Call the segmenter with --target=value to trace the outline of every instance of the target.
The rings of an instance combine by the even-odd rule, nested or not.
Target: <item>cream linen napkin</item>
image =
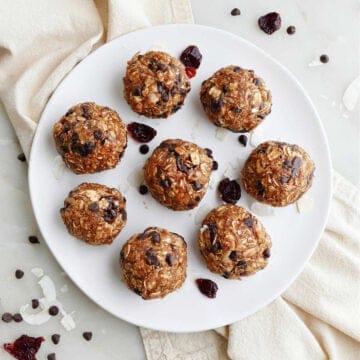
[[[61,80],[74,66],[94,49],[103,43],[125,33],[144,27],[169,23],[188,23],[193,21],[190,0],[31,0],[0,0],[0,96],[18,137],[25,154],[29,156],[32,139],[35,132],[37,123],[48,99]]]
[[[177,359],[186,360],[224,359],[241,360],[320,360],[324,359],[341,360],[360,360],[360,206],[360,191],[336,173],[334,177],[333,197],[328,223],[319,245],[306,268],[289,289],[279,298],[252,316],[229,326],[212,331],[190,334],[163,333],[146,329],[141,329],[147,354],[149,360],[173,360]]]
[[[195,359],[278,359],[359,359],[360,322],[359,315],[360,294],[359,271],[359,193],[341,177],[335,175],[334,196],[328,226],[317,250],[304,272],[283,296],[264,309],[238,323],[214,331],[192,334],[173,334],[141,329],[147,354],[149,359]],[[142,27],[166,23],[193,22],[189,0],[61,0],[1,0],[0,5],[0,95],[25,153],[29,154],[32,138],[42,111],[49,97],[64,76],[72,69],[74,65],[99,45],[122,34]]]

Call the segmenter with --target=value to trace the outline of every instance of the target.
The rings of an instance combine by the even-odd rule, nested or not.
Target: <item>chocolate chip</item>
[[[171,254],[167,254],[165,259],[167,264],[170,266],[171,266],[175,263],[175,259],[173,255]]]
[[[91,115],[89,113],[89,106],[88,104],[84,104],[81,106],[83,113],[83,115],[82,115],[85,119],[89,120],[91,117]]]
[[[127,213],[125,209],[122,209],[120,212],[122,220],[125,221],[127,220]]]
[[[204,149],[208,157],[212,158],[213,157],[213,153],[211,149],[207,148]]]
[[[320,56],[320,61],[323,63],[328,63],[329,61],[329,56],[325,54],[324,54]]]
[[[216,242],[209,247],[209,252],[211,252],[215,253],[221,250],[222,248],[221,244],[219,243],[221,242]]]
[[[233,107],[230,109],[233,113],[237,114],[241,113],[242,109],[238,107]]]
[[[93,133],[95,139],[99,140],[103,140],[104,136],[103,132],[100,130],[95,130]]]
[[[68,116],[72,114],[73,112],[74,114],[74,110],[72,108],[70,109],[66,112],[65,116]]]
[[[209,234],[209,239],[212,244],[215,241],[216,237],[217,229],[216,224],[211,223],[206,226],[208,226]]]
[[[36,236],[32,235],[28,237],[29,242],[32,244],[38,244],[39,242],[38,238]]]
[[[227,279],[230,277],[230,273],[227,271],[225,271],[222,276]]]
[[[218,288],[217,284],[213,281],[209,279],[196,279],[196,283],[201,293],[210,298],[215,298],[218,290]]]
[[[148,193],[148,187],[145,185],[140,185],[139,190],[140,194],[144,195]]]
[[[51,337],[52,342],[56,345],[60,342],[60,335],[58,334],[53,334]]]
[[[255,78],[254,81],[254,85],[258,87],[260,87],[262,85],[262,81],[258,78]]]
[[[225,94],[228,92],[229,88],[227,85],[223,85],[222,88],[222,92]]]
[[[153,231],[149,234],[151,238],[153,243],[155,244],[159,244],[161,240],[160,234],[158,233],[159,232]]]
[[[97,211],[99,208],[99,206],[97,202],[91,202],[93,203],[89,204],[88,209],[93,212]]]
[[[20,279],[24,276],[24,272],[22,270],[18,269],[15,271],[15,275],[16,279]]]
[[[13,319],[12,315],[9,313],[4,313],[1,318],[3,322],[8,323],[10,323]]]
[[[149,151],[149,146],[145,144],[141,145],[139,148],[139,152],[142,154],[147,154]]]
[[[153,248],[149,248],[145,253],[146,260],[149,265],[153,265],[157,266],[159,264],[159,260]]]
[[[210,105],[210,109],[212,113],[218,113],[221,109],[222,105],[222,101],[220,99],[218,100],[213,99],[212,101],[211,99]]]
[[[48,311],[51,316],[56,316],[59,312],[59,308],[55,305],[54,305],[50,307]]]
[[[160,181],[160,185],[165,189],[166,189],[170,188],[171,184],[172,183],[170,179],[166,178],[165,179],[161,179]]]
[[[158,63],[157,68],[158,70],[162,71],[166,70],[167,67],[168,66],[162,63]]]
[[[245,135],[240,135],[238,138],[239,143],[243,144],[242,145],[246,147],[248,140],[247,136]]]
[[[190,173],[189,172],[189,168],[188,167],[184,165],[182,158],[180,156],[176,155],[176,165],[178,170],[186,174]]]
[[[266,34],[270,35],[281,28],[281,19],[280,14],[279,14],[275,12],[272,12],[260,17],[258,20],[258,24],[261,30],[263,30]]]
[[[113,209],[105,209],[103,214],[103,218],[105,222],[110,223],[112,223],[115,219],[117,215],[117,211],[116,211]]]
[[[192,181],[194,182],[191,182],[191,184],[194,190],[197,191],[201,190],[203,187],[203,186],[200,182],[196,181]]]
[[[236,260],[237,256],[237,252],[235,251],[231,251],[229,255],[229,258],[232,260]]]
[[[142,92],[140,87],[135,87],[132,91],[132,95],[135,96],[141,96],[141,94]]]
[[[256,181],[255,186],[255,187],[258,191],[259,196],[260,195],[263,195],[265,191],[265,189],[261,181]]]
[[[292,164],[291,161],[287,160],[285,160],[282,165],[283,168],[288,169],[292,168]]]
[[[232,68],[234,72],[238,72],[237,73],[241,71],[243,69],[241,67],[237,66],[233,66],[233,68]]]
[[[280,182],[281,184],[285,184],[289,181],[289,177],[287,176],[281,176],[280,178]]]
[[[56,360],[56,354],[55,353],[51,353],[47,355],[47,360]]]
[[[167,92],[165,91],[164,90],[161,94],[161,100],[165,102],[167,102],[169,100],[169,96]]]
[[[83,338],[88,341],[89,341],[91,340],[93,335],[92,332],[84,332],[83,334]]]
[[[17,313],[13,315],[13,320],[18,323],[19,322],[23,321],[23,319],[21,315],[22,314]]]
[[[31,301],[32,305],[32,308],[35,309],[39,307],[39,300],[36,299],[32,299]]]
[[[300,167],[302,162],[300,157],[296,156],[295,156],[292,162],[292,167],[298,168]]]
[[[238,261],[236,265],[237,267],[241,267],[246,268],[247,266],[247,261],[243,260],[239,260],[241,261]]]
[[[214,160],[212,164],[212,170],[215,171],[218,169],[218,162]]]
[[[180,105],[174,105],[171,112],[174,113],[178,111],[181,107]]]
[[[268,248],[264,250],[263,253],[263,257],[265,258],[269,258],[271,256],[271,252],[269,248]]]
[[[141,290],[136,288],[132,290],[136,293],[134,294],[136,294],[140,296],[142,296]]]
[[[239,16],[241,13],[240,9],[236,8],[235,8],[231,11],[231,15],[234,16]]]
[[[295,34],[296,30],[296,27],[291,25],[291,26],[288,27],[286,31],[287,31],[287,34],[291,35]]]
[[[245,225],[250,228],[253,226],[253,221],[252,217],[249,217],[245,219],[244,222]]]
[[[21,162],[25,162],[26,160],[25,154],[24,153],[20,153],[17,157],[17,159],[21,161]]]

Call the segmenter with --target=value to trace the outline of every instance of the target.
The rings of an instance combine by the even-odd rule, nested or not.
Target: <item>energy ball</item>
[[[193,143],[185,141],[179,139],[163,141],[153,152],[151,156],[147,161],[144,167],[144,178],[150,192],[155,199],[161,204],[174,210],[187,210],[192,209],[197,206],[205,194],[207,189],[212,169],[212,165],[213,161],[206,150]]]
[[[315,168],[314,163],[304,149],[299,146],[281,142],[269,141],[261,144],[254,149],[246,161],[241,173],[241,177],[245,191],[260,202],[279,207],[288,205],[298,200],[311,186]]]
[[[235,132],[248,132],[252,130],[261,123],[266,116],[271,112],[272,99],[271,92],[266,88],[264,80],[257,76],[253,70],[247,70],[237,66],[228,66],[219,70],[208,79],[203,82],[200,93],[200,100],[207,115],[212,122],[217,126],[225,128]]]
[[[165,118],[179,110],[183,104],[186,96],[191,87],[190,82],[186,75],[184,65],[177,59],[164,52],[156,51],[150,51],[143,55],[137,53],[128,63],[124,80],[124,97],[134,112],[150,118]]]
[[[61,155],[67,167],[77,174],[93,173],[113,168],[117,165],[124,153],[127,143],[127,132],[125,124],[122,121],[116,111],[109,108],[98,105],[93,102],[84,102],[76,105],[69,109],[65,115],[53,126],[53,136],[58,153]]]
[[[120,254],[120,264],[123,274],[124,279],[129,288],[144,299],[148,299],[161,298],[181,287],[184,282],[186,277],[187,257],[187,245],[182,236],[157,227],[151,227],[146,229],[143,233],[133,235],[124,245]]]
[[[210,211],[203,221],[198,238],[198,244],[203,257],[209,270],[222,276],[229,279],[239,279],[243,276],[251,275],[266,267],[270,256],[271,240],[265,229],[258,219],[244,208],[234,205],[224,205]]]
[[[94,245],[111,244],[113,240],[121,231],[125,225],[127,220],[126,205],[126,200],[117,189],[94,183],[82,183],[71,191],[68,196],[64,201],[64,206],[60,211],[62,219],[69,233],[73,236],[87,243]]]

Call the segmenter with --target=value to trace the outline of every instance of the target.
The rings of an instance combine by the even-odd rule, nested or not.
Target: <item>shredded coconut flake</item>
[[[37,277],[40,278],[44,275],[44,270],[42,268],[36,267],[32,269],[31,268],[31,273]]]
[[[39,312],[35,313],[35,314],[30,312],[30,304],[26,304],[21,306],[19,312],[25,322],[31,325],[39,325],[43,324],[49,320],[51,316],[49,315],[48,311],[45,307]]]
[[[76,324],[71,314],[69,314],[65,313],[65,314],[60,321],[61,325],[68,331],[69,331],[73,330],[76,326]]]
[[[50,277],[46,275],[41,278],[41,279],[38,283],[42,289],[45,299],[50,302],[56,300],[56,292],[54,283]]]
[[[345,91],[342,99],[345,106],[347,110],[351,111],[354,110],[359,98],[360,88],[360,76],[357,77],[357,78],[352,81]]]

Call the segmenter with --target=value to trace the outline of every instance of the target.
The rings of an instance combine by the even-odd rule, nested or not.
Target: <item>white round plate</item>
[[[314,250],[324,228],[329,208],[331,189],[331,166],[327,141],[319,118],[308,96],[295,78],[286,69],[257,47],[230,33],[198,25],[167,25],[136,31],[121,37],[99,48],[75,67],[54,92],[44,111],[33,143],[30,161],[29,181],[32,204],[39,227],[49,247],[60,264],[76,284],[94,301],[115,316],[137,325],[165,331],[180,332],[198,331],[217,327],[237,321],[253,313],[271,302],[287,288],[301,271]],[[226,131],[219,131],[206,117],[199,100],[199,92],[202,81],[220,68],[232,64],[252,69],[265,80],[273,95],[272,112],[256,130],[252,143],[268,140],[279,140],[298,144],[306,149],[316,164],[314,183],[307,195],[313,199],[315,205],[305,213],[299,213],[295,205],[275,209],[274,216],[259,216],[273,240],[272,256],[266,269],[241,281],[229,280],[208,271],[198,252],[196,239],[202,219],[208,210],[221,204],[216,188],[219,181],[224,177],[237,178],[246,157],[253,148],[250,144],[245,148],[237,141],[238,134]],[[158,134],[150,144],[151,151],[163,140],[169,138],[182,138],[213,150],[215,159],[219,162],[219,169],[212,174],[211,186],[198,208],[191,211],[175,212],[159,205],[149,194],[145,196],[139,194],[138,187],[141,181],[141,169],[147,157],[139,153],[139,145],[129,137],[129,145],[121,162],[115,169],[91,175],[75,175],[66,168],[60,175],[56,159],[57,155],[52,138],[52,126],[72,105],[84,101],[92,101],[116,109],[125,123],[140,121],[155,127]],[[196,44],[203,55],[202,63],[191,83],[192,87],[183,107],[168,119],[150,120],[132,112],[124,99],[122,82],[127,62],[137,52],[146,52],[153,49],[166,51],[176,57],[190,44]],[[183,235],[187,241],[189,261],[186,281],[182,288],[162,299],[145,301],[127,288],[122,281],[118,262],[121,246],[132,234],[142,232],[147,226],[160,226]],[[110,246],[93,247],[68,235],[58,212],[69,191],[82,182],[96,182],[120,189],[127,199],[128,222],[125,228]],[[216,299],[209,299],[200,293],[195,283],[198,277],[213,279],[219,287]],[[252,200],[243,192],[239,205],[249,208]]]

